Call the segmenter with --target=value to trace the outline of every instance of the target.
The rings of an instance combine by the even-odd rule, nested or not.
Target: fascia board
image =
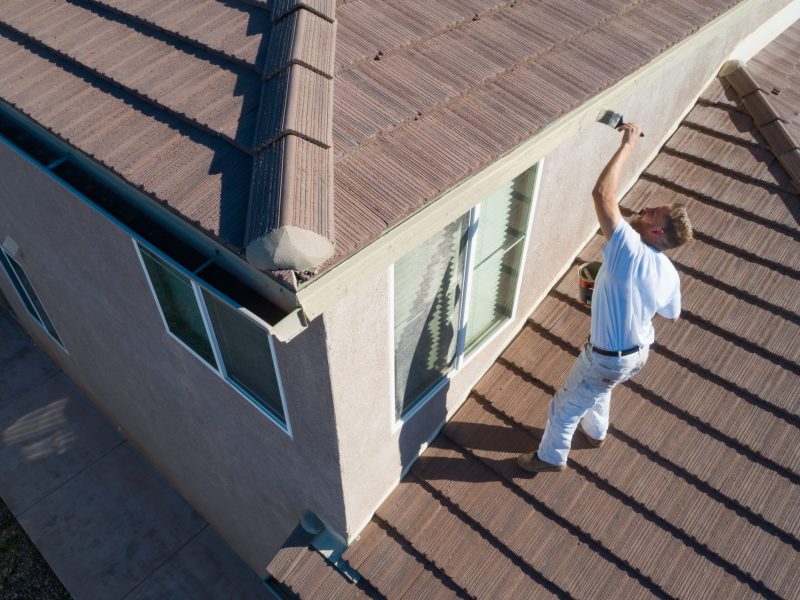
[[[599,114],[618,100],[630,94],[637,86],[658,76],[665,69],[682,61],[712,40],[732,23],[749,15],[756,19],[764,0],[744,0],[659,56],[646,65],[554,122],[530,139],[504,155],[491,165],[480,171],[385,232],[381,237],[304,285],[295,295],[307,319],[312,320],[365,281],[383,271],[390,265],[458,217],[468,211],[496,188],[533,165],[569,138],[579,133],[595,123]]]

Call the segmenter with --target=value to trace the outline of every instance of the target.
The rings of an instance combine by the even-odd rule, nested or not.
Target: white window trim
[[[545,158],[541,158],[538,162],[531,191],[531,203],[525,237],[523,244],[522,257],[520,264],[520,274],[517,279],[512,310],[510,318],[472,350],[468,356],[463,356],[459,369],[465,368],[485,347],[491,344],[504,333],[514,322],[517,316],[519,300],[532,232],[532,226],[535,216],[535,210],[537,203]]]
[[[493,343],[514,323],[517,316],[519,300],[525,270],[533,224],[545,159],[541,158],[535,165],[536,169],[531,189],[531,204],[528,216],[519,270],[519,276],[516,283],[511,316],[466,356],[464,352],[465,348],[467,320],[470,298],[469,290],[470,270],[474,265],[476,250],[474,228],[479,224],[480,202],[470,210],[469,229],[474,231],[468,237],[468,243],[465,251],[464,280],[465,285],[462,291],[462,301],[459,316],[460,327],[457,336],[457,343],[454,367],[439,379],[406,414],[399,417],[396,414],[395,325],[394,318],[394,264],[390,265],[388,271],[389,339],[390,373],[390,417],[391,429],[393,433],[397,431],[447,385],[450,380],[457,375],[486,347]]]
[[[11,286],[25,308],[25,312],[29,315],[39,328],[46,333],[48,337],[56,343],[65,353],[70,354],[64,343],[52,335],[45,325],[43,319],[30,296],[22,283],[16,273],[8,273],[4,267],[3,270],[11,283]],[[0,245],[0,250],[8,261],[16,264],[25,275],[27,280],[37,297],[37,299],[45,312],[44,304],[36,291],[34,286],[23,266],[4,249]],[[58,338],[62,338],[49,314],[46,314],[47,319],[56,331]],[[33,311],[29,310],[25,298]],[[23,292],[26,298],[21,297]]]
[[[252,318],[249,311],[239,306],[225,295],[196,279],[193,274],[153,246],[131,237],[135,251],[167,334],[269,419],[291,438],[293,437],[284,388],[278,364],[273,337],[260,321]],[[227,376],[227,372],[201,290],[207,290],[244,316],[255,326],[267,333],[271,358],[284,415],[285,423],[281,420],[253,397],[248,391]],[[205,329],[217,366],[212,365],[173,333],[169,327],[143,259],[140,249],[140,245],[189,279],[203,322]]]

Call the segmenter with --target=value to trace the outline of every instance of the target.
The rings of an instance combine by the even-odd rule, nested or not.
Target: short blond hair
[[[680,203],[675,203],[671,205],[671,217],[665,229],[665,234],[664,238],[667,248],[675,248],[693,239],[693,228],[686,209],[685,205]]]

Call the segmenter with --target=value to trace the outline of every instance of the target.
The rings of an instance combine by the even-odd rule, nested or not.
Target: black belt
[[[626,356],[637,352],[641,349],[638,346],[623,350],[619,351],[611,351],[600,348],[593,345],[590,338],[588,342],[591,347],[592,351],[604,356],[619,357]]]

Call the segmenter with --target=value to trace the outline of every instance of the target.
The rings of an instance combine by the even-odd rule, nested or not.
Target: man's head
[[[642,209],[639,214],[631,219],[630,224],[640,235],[644,242],[660,250],[665,250],[679,246],[693,238],[693,230],[685,206],[679,203],[675,203],[651,208]]]

